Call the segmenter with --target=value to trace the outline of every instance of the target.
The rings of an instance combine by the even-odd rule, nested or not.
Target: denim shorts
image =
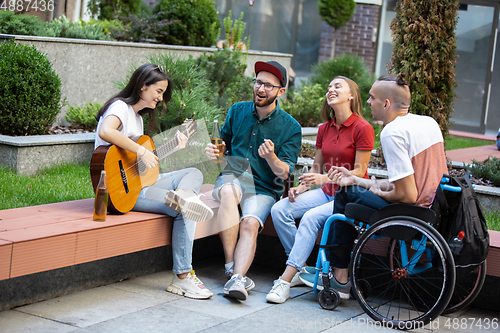
[[[245,218],[252,217],[258,220],[262,229],[272,207],[276,200],[272,197],[268,195],[252,193],[241,194],[243,191],[239,179],[232,175],[222,175],[217,178],[212,195],[214,199],[218,200],[220,203],[220,194],[219,192],[222,187],[226,185],[232,184],[239,188],[240,192],[240,204],[239,204],[241,213],[240,222]]]

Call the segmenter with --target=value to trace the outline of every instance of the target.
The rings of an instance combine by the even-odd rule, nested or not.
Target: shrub
[[[61,81],[53,69],[47,57],[32,46],[10,42],[0,43],[0,127],[4,135],[30,135],[45,134],[54,121],[61,108]]]
[[[169,53],[159,55],[155,55],[148,58],[150,62],[163,66],[172,81],[173,87],[172,96],[171,100],[168,104],[166,113],[163,115],[163,104],[159,103],[156,110],[159,117],[159,132],[163,132],[175,126],[181,125],[186,118],[200,119],[203,118],[210,124],[215,119],[221,119],[223,114],[221,109],[214,105],[211,101],[211,92],[210,87],[211,83],[207,80],[205,71],[197,65],[197,60],[192,58],[185,59],[181,59]],[[119,83],[118,88],[123,89],[129,78],[127,80]],[[145,128],[149,121],[148,116],[144,116]],[[136,68],[130,68],[130,76],[131,76]],[[147,133],[152,135],[155,133]]]
[[[0,33],[6,34],[23,35],[43,36],[50,37],[56,37],[55,33],[50,31],[48,28],[48,23],[44,22],[37,16],[21,14],[22,15],[15,14],[15,12],[0,10]],[[41,34],[43,31],[43,35]]]
[[[100,25],[92,23],[87,23],[80,21],[76,22],[72,22],[63,15],[58,19],[55,19],[50,22],[43,22],[36,16],[24,14],[17,14],[7,11],[0,11],[0,33],[19,35],[26,35],[50,37],[76,38],[83,39],[106,40],[112,40],[111,36],[107,33],[104,30]]]
[[[141,17],[134,14],[121,18],[122,26],[114,27],[109,28],[111,34],[116,40],[138,42],[158,42],[158,37],[163,36],[158,32],[162,29],[175,22],[176,21],[161,20],[160,17],[163,13],[158,13],[153,15],[145,17]]]
[[[111,20],[119,18],[125,16],[136,14],[140,14],[144,13],[147,17],[150,13],[148,6],[141,0],[90,0],[87,7],[92,17],[96,17],[100,20]]]
[[[98,20],[92,19],[86,24],[90,24],[97,25],[102,29],[104,33],[109,34],[115,39],[114,34],[123,32],[124,28],[124,24],[121,21],[117,20]]]
[[[500,187],[500,159],[493,156],[489,156],[485,161],[479,162],[474,159],[472,161],[474,162],[469,166],[467,167],[476,178],[482,178],[491,181],[492,184],[497,187]]]
[[[301,148],[299,154],[300,157],[308,158],[312,158],[314,159],[316,155],[316,150],[315,146],[309,143],[305,142],[304,141],[301,145]]]
[[[371,86],[375,80],[374,75],[370,73],[362,59],[358,56],[350,54],[343,54],[324,62],[320,62],[312,66],[312,75],[306,83],[310,85],[319,84],[323,87],[323,92],[325,95],[329,84],[333,78],[339,75],[347,77],[356,82],[360,89],[363,113],[366,118],[371,120],[371,111],[368,104],[366,102],[368,99]]]
[[[200,46],[209,47],[216,44],[217,32],[220,28],[220,23],[216,9],[212,0],[161,0],[155,7],[153,11],[155,14],[163,12],[159,17],[160,20],[173,21],[178,21],[161,29],[156,32],[163,35],[157,39],[162,43],[166,44],[192,46]]]
[[[445,138],[449,128],[449,116],[453,109],[453,104],[455,96],[454,89],[456,82],[454,78],[456,59],[455,53],[457,46],[455,34],[459,2],[454,0],[432,1],[423,1],[403,0],[396,2],[396,15],[391,24],[393,39],[393,49],[389,71],[394,74],[404,71],[409,73],[409,80],[412,93],[412,99],[410,108],[413,113],[431,116],[437,121]]]
[[[246,65],[244,53],[238,50],[231,50],[225,49],[217,49],[213,54],[200,56],[197,61],[198,65],[205,70],[206,78],[210,83],[209,88],[211,92],[212,100],[215,105],[227,112],[231,105],[237,102],[249,100],[252,98],[252,91],[251,78],[245,76]]]
[[[211,83],[206,77],[205,71],[198,66],[197,60],[190,57],[189,59],[181,59],[169,54],[164,54],[148,59],[152,62],[163,66],[171,79],[173,84],[172,98],[168,105],[166,114],[160,117],[161,130],[163,131],[174,126],[181,125],[186,118],[200,119],[204,118],[208,123],[212,123],[214,119],[220,119],[222,113],[221,109],[211,102],[212,95],[210,87]]]
[[[77,107],[69,106],[65,116],[65,119],[69,122],[74,125],[79,125],[84,127],[90,130],[95,129],[97,125],[97,121],[94,116],[98,113],[102,106],[103,105],[97,102],[93,103],[88,101],[83,107]]]
[[[302,127],[312,127],[322,123],[320,115],[321,108],[325,99],[326,89],[320,84],[314,84],[312,85],[304,85],[297,89],[299,91],[293,92],[293,99],[280,101],[280,107],[296,119]]]
[[[243,40],[241,39],[244,33],[246,27],[246,23],[243,20],[244,13],[241,11],[240,16],[234,23],[231,19],[232,11],[230,10],[227,17],[223,19],[223,24],[225,32],[225,40],[222,44],[222,48],[233,48],[237,50],[241,50],[244,48],[248,49],[249,43],[249,38],[245,37]],[[219,35],[219,33],[216,34]]]
[[[103,29],[99,25],[91,24],[86,24],[81,21],[72,22],[63,15],[59,19],[55,19],[50,22],[48,28],[53,30],[57,37],[68,38],[88,39],[97,40],[112,40],[111,36],[105,33]]]

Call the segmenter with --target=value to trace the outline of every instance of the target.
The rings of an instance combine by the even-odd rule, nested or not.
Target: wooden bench
[[[92,220],[93,206],[93,199],[80,200],[5,210],[0,210],[0,280],[12,278],[79,264],[167,245],[171,244],[171,233],[173,218],[164,215],[135,212],[131,212],[121,215],[108,215],[105,222],[96,222]],[[195,240],[219,233],[214,219],[196,224]],[[215,212],[220,204],[211,197],[212,185],[202,185],[202,200]],[[277,236],[272,223],[268,221],[262,233]]]
[[[156,214],[133,212],[121,215],[109,215],[104,223],[92,221],[93,199],[80,200],[5,210],[0,210],[0,280],[7,279],[88,262],[171,244],[171,231],[173,219],[167,216]],[[500,277],[500,232],[490,231],[490,249],[488,257],[487,275]],[[218,233],[214,219],[197,224],[195,239],[207,237]],[[207,205],[216,211],[220,204],[211,198],[212,185],[203,185],[201,192],[205,194],[202,199]],[[270,217],[269,217],[261,234],[277,236]]]

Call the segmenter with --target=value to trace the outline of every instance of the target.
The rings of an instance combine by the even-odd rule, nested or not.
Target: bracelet
[[[144,153],[141,155],[138,154],[139,157],[141,158],[146,154],[147,150],[145,147],[141,146],[143,149],[144,147]]]

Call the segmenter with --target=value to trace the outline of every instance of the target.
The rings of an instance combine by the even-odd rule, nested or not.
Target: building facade
[[[459,17],[456,29],[457,45],[456,81],[458,85],[455,91],[457,95],[454,105],[454,110],[450,119],[452,129],[496,136],[500,126],[500,44],[498,38],[500,0],[460,0]],[[378,76],[386,73],[385,64],[389,62],[392,50],[392,40],[389,25],[395,14],[394,8],[397,0],[384,0],[382,4],[375,72]]]
[[[392,40],[390,23],[396,14],[394,10],[397,0],[356,0],[357,6],[354,15],[346,25],[337,31],[322,21],[318,9],[318,0],[255,0],[252,7],[248,1],[236,0],[213,0],[222,20],[232,12],[232,19],[236,21],[243,12],[243,20],[247,24],[244,36],[249,37],[250,49],[274,52],[288,53],[293,55],[291,66],[300,78],[308,75],[313,64],[344,53],[356,54],[364,60],[369,70],[379,76],[387,73],[386,64],[389,63],[392,51]],[[500,127],[500,44],[498,38],[500,7],[500,0],[460,0],[459,18],[456,30],[457,48],[456,80],[458,85],[455,91],[457,95],[451,119],[452,129],[485,134],[495,136]],[[87,6],[89,0],[49,0],[53,5],[54,11],[44,13],[42,18],[48,20],[65,14],[71,20],[88,19]],[[144,0],[151,6],[159,0]]]
[[[378,76],[387,73],[386,64],[389,63],[392,51],[392,41],[390,23],[395,16],[394,8],[397,0],[356,0],[357,7],[354,15],[348,23],[337,31],[322,21],[317,8],[318,0],[256,0],[251,8],[246,1],[224,0],[215,0],[222,20],[231,10],[234,21],[243,11],[244,15],[243,20],[247,23],[246,36],[250,36],[250,49],[280,52],[293,54],[292,67],[300,76],[306,76],[313,64],[344,53],[357,54],[364,60],[368,68]],[[459,85],[456,89],[457,97],[450,120],[453,129],[491,135],[495,136],[500,126],[500,45],[497,41],[498,36],[500,0],[460,0],[459,18],[456,31],[458,44],[457,50],[456,80]]]

